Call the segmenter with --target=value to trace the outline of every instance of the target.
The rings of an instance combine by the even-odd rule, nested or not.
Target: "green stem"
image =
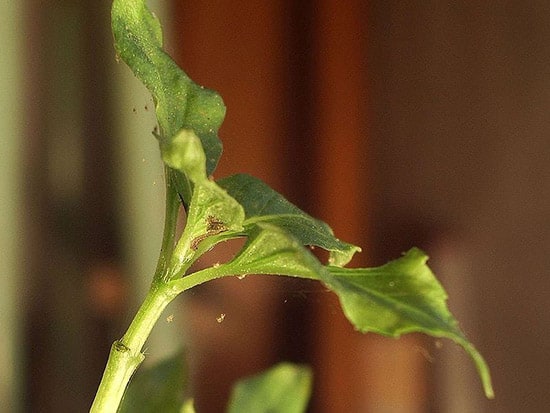
[[[291,273],[286,273],[274,271],[263,271],[256,269],[232,267],[226,263],[221,265],[209,267],[190,274],[181,278],[176,279],[170,282],[169,284],[174,292],[178,294],[209,281],[224,277],[233,276],[245,276],[249,274],[262,275],[267,275],[293,277],[308,279],[319,281],[319,277],[315,273],[306,271]]]
[[[132,376],[145,357],[141,350],[153,327],[168,304],[177,296],[177,292],[170,288],[166,284],[154,283],[124,336],[113,344],[105,370],[97,394],[89,413],[107,413],[116,412],[122,399],[125,390]]]
[[[166,208],[164,228],[161,251],[151,288],[124,336],[113,343],[104,373],[91,409],[90,413],[108,413],[117,411],[127,386],[132,376],[145,357],[142,349],[153,327],[166,307],[178,294],[164,280],[168,272],[168,268],[175,244],[176,227],[179,210],[179,201],[177,192],[171,181],[171,175],[166,167],[165,173],[166,185]]]
[[[163,236],[160,255],[158,261],[155,273],[154,282],[162,279],[166,279],[168,272],[168,268],[175,246],[176,230],[180,204],[178,193],[172,182],[172,174],[168,167],[165,167],[165,188],[166,192],[165,217]]]
[[[228,273],[223,266],[217,267],[214,266],[192,273],[184,277],[173,280],[169,284],[172,288],[174,292],[175,290],[178,294],[199,285],[209,281],[228,276],[239,275],[232,273]]]

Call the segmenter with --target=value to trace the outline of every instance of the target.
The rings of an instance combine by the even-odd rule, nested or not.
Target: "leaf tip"
[[[469,342],[464,336],[460,335],[461,336],[449,337],[458,344],[462,346],[465,351],[466,351],[473,361],[481,381],[484,390],[485,396],[489,399],[494,399],[495,396],[491,377],[489,368],[486,361],[481,354],[472,343]]]

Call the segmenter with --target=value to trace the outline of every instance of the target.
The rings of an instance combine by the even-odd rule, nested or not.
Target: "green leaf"
[[[481,378],[487,397],[492,398],[493,392],[489,370],[482,356],[466,338],[446,305],[447,295],[442,287],[426,264],[428,257],[419,249],[413,248],[401,258],[376,268],[365,268],[353,269],[322,265],[298,240],[278,227],[269,224],[261,223],[251,234],[243,249],[233,260],[216,270],[237,275],[252,274],[272,274],[294,276],[320,280],[339,297],[345,315],[355,328],[364,333],[373,332],[388,336],[397,337],[403,334],[413,332],[422,332],[435,337],[447,337],[463,347],[473,360]]]
[[[212,174],[218,162],[222,149],[222,145],[217,134],[225,115],[225,107],[221,98],[216,92],[203,88],[192,81],[163,50],[161,25],[155,15],[148,9],[144,0],[114,0],[112,8],[112,28],[117,54],[130,68],[153,95],[160,132],[159,141],[162,152],[174,152],[173,144],[177,133],[182,129],[190,129],[199,137],[204,148],[207,174]],[[179,186],[187,191],[184,195],[188,197],[189,183],[183,182]],[[186,177],[180,174],[174,175],[185,181]]]
[[[411,332],[423,332],[435,337],[446,337],[461,345],[472,358],[480,375],[487,397],[492,399],[493,391],[488,367],[480,354],[464,335],[446,305],[447,295],[442,287],[426,264],[428,258],[421,250],[414,248],[407,252],[403,257],[376,268],[348,269],[333,267],[328,268],[329,272],[338,282],[331,285],[336,287],[335,293],[339,296],[345,315],[360,332],[373,332],[394,337]]]
[[[229,262],[219,267],[220,271],[235,275],[260,274],[283,275],[322,280],[331,282],[326,278],[327,274],[318,260],[302,246],[301,242],[280,228],[271,224],[260,223],[250,230],[248,239],[240,252]]]
[[[301,413],[305,411],[310,397],[312,382],[312,374],[309,367],[287,363],[281,363],[259,375],[238,382],[231,395],[228,412],[233,413],[253,412],[258,413]]]
[[[331,257],[330,261],[332,265],[343,266],[349,262],[355,253],[362,250],[358,247],[341,241],[334,237],[332,229],[325,223],[310,216],[288,201],[281,195],[257,178],[244,174],[238,174],[216,181],[224,189],[243,206],[246,216],[245,226],[251,227],[258,223],[264,222],[279,226],[299,240],[302,244],[320,247],[331,252]]]
[[[165,360],[146,370],[140,370],[132,380],[125,394],[121,405],[119,409],[119,413],[155,413],[159,412],[168,413],[180,413],[184,400],[184,390],[186,383],[186,373],[184,355],[180,353],[166,360]]]

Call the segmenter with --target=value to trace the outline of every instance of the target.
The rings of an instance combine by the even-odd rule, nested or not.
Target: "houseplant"
[[[129,381],[144,358],[143,348],[149,333],[167,305],[183,292],[195,286],[221,277],[257,274],[288,276],[318,280],[338,296],[345,315],[357,330],[397,337],[404,333],[419,332],[450,339],[461,345],[472,358],[479,373],[487,396],[494,397],[487,365],[481,355],[466,338],[446,306],[446,294],[426,264],[427,256],[415,247],[396,260],[377,268],[345,268],[352,257],[360,248],[337,239],[328,225],[306,214],[258,179],[241,174],[214,180],[212,176],[222,152],[222,146],[217,134],[225,114],[225,107],[219,95],[194,83],[163,50],[161,25],[147,7],[144,0],[114,0],[112,8],[112,26],[117,56],[124,61],[153,95],[158,125],[154,132],[165,167],[166,211],[161,252],[149,292],[124,336],[113,344],[104,375],[92,407],[92,412],[113,412],[117,410]],[[284,364],[268,372],[267,378],[256,378],[239,386],[231,399],[230,411],[239,411],[236,406],[258,397],[268,399],[270,393],[264,393],[263,383],[292,383],[301,383],[290,388],[307,389],[310,384],[308,369]],[[192,271],[192,264],[205,253],[223,242],[238,238],[245,238],[242,248],[231,260],[197,271]],[[278,405],[284,398],[272,397],[274,411],[301,411],[307,402],[307,391],[301,391],[290,401],[297,401],[297,406]],[[309,250],[309,245],[329,251],[328,262],[322,263]],[[176,234],[176,224],[182,207],[186,217],[186,225],[181,235]],[[192,411],[192,404],[186,403],[185,411]]]

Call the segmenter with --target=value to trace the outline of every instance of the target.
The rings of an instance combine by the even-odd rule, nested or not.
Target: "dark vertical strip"
[[[313,19],[311,11],[313,2],[308,0],[296,2],[285,2],[285,13],[280,29],[283,34],[285,67],[283,82],[286,103],[281,112],[284,122],[285,132],[282,136],[285,142],[281,147],[281,167],[284,172],[284,180],[285,196],[306,211],[310,210],[313,204],[311,183],[315,168],[312,155],[314,142],[313,129],[314,115],[311,110],[313,103],[312,86],[313,54],[313,35],[312,31]],[[280,281],[283,286],[283,301],[279,308],[279,317],[283,323],[278,336],[278,359],[305,363],[311,363],[310,343],[312,319],[311,301],[319,292],[317,284],[306,280],[294,279],[285,279]]]
[[[116,219],[116,203],[114,179],[116,172],[114,158],[115,141],[113,135],[113,125],[110,107],[110,96],[107,84],[109,59],[114,59],[114,52],[110,30],[110,1],[105,0],[88,3],[83,28],[83,108],[83,146],[85,155],[84,198],[84,206],[86,213],[86,254],[90,259],[105,260],[118,260],[120,256],[119,230]]]
[[[109,74],[110,62],[114,61],[114,51],[110,26],[110,0],[80,3],[84,14],[82,30],[82,66],[83,77],[82,92],[82,144],[84,155],[83,191],[82,195],[84,219],[82,245],[83,249],[82,254],[86,266],[83,281],[84,285],[93,304],[86,320],[86,333],[90,344],[87,355],[87,367],[89,374],[86,381],[87,389],[85,398],[91,401],[103,370],[111,343],[116,338],[113,334],[122,314],[116,312],[123,309],[121,289],[123,284],[121,268],[122,252],[116,189],[117,185],[115,177],[120,176],[115,158],[116,143],[114,133],[113,109],[109,87]],[[98,301],[102,294],[113,294],[111,301],[119,300],[119,304]]]
[[[80,293],[82,262],[80,243],[81,202],[78,175],[72,155],[77,154],[80,143],[79,118],[79,90],[80,74],[78,70],[81,14],[76,6],[51,2],[46,5],[33,2],[28,5],[28,16],[39,16],[28,23],[32,35],[29,39],[30,80],[27,153],[28,171],[28,222],[31,244],[27,247],[29,263],[28,318],[25,350],[28,356],[28,411],[78,411],[86,407],[80,399],[85,389],[84,356],[87,352],[86,343],[83,339],[82,308]],[[57,179],[61,177],[71,177],[61,182]]]
[[[313,180],[314,184],[315,214],[330,223],[338,237],[352,243],[364,245],[368,238],[368,205],[370,193],[365,186],[368,176],[365,163],[368,138],[365,133],[365,109],[366,92],[363,88],[366,65],[362,48],[367,20],[361,13],[363,1],[349,1],[343,4],[334,0],[317,1],[311,12],[314,19],[314,38],[313,45],[315,64],[311,75],[314,83],[312,112],[315,119],[312,134],[315,138],[313,153],[317,170]],[[367,394],[365,363],[360,355],[368,344],[363,337],[357,333],[343,315],[338,300],[331,293],[315,305],[315,333],[312,341],[318,385],[314,388],[313,410],[320,412],[347,411],[370,411],[365,402]],[[365,263],[365,253],[352,261],[356,265]]]
[[[32,252],[25,260],[27,283],[24,299],[26,311],[24,317],[26,321],[24,332],[24,348],[22,352],[25,358],[23,377],[24,403],[23,411],[36,411],[41,404],[48,412],[48,404],[44,403],[48,389],[44,388],[42,371],[48,371],[48,352],[44,342],[44,330],[49,323],[50,315],[45,308],[49,295],[39,293],[46,291],[42,275],[42,265],[51,253],[46,234],[48,217],[50,213],[47,181],[45,172],[47,168],[46,151],[47,143],[43,136],[43,127],[45,123],[45,112],[42,108],[46,103],[46,90],[43,86],[44,62],[46,54],[46,42],[44,37],[45,23],[49,17],[47,13],[37,13],[36,1],[28,1],[25,12],[26,16],[36,16],[31,23],[27,17],[26,60],[29,69],[26,74],[26,94],[25,109],[27,118],[26,131],[27,137],[24,149],[24,158],[26,165],[24,196],[25,209],[22,213],[25,227],[27,244],[24,249]]]
[[[26,6],[28,33],[28,117],[26,150],[26,223],[29,239],[27,262],[28,276],[25,352],[28,359],[26,378],[26,410],[45,412],[72,411],[87,411],[108,353],[107,332],[113,322],[112,317],[107,318],[90,315],[90,309],[95,305],[87,290],[94,265],[99,262],[117,262],[119,255],[114,195],[112,191],[113,150],[107,93],[106,61],[113,58],[109,29],[109,0],[99,2],[31,1]]]
[[[313,23],[312,6],[314,2],[306,0],[297,2],[287,2],[282,28],[285,54],[284,90],[286,95],[285,106],[282,110],[285,122],[284,126],[286,130],[282,156],[282,164],[285,171],[285,180],[286,196],[302,208],[306,210],[314,203],[311,198],[313,192],[311,186],[312,176],[315,172],[312,156],[315,139],[313,135],[314,114],[312,110],[313,100],[313,79],[312,74],[314,61],[313,38]]]

